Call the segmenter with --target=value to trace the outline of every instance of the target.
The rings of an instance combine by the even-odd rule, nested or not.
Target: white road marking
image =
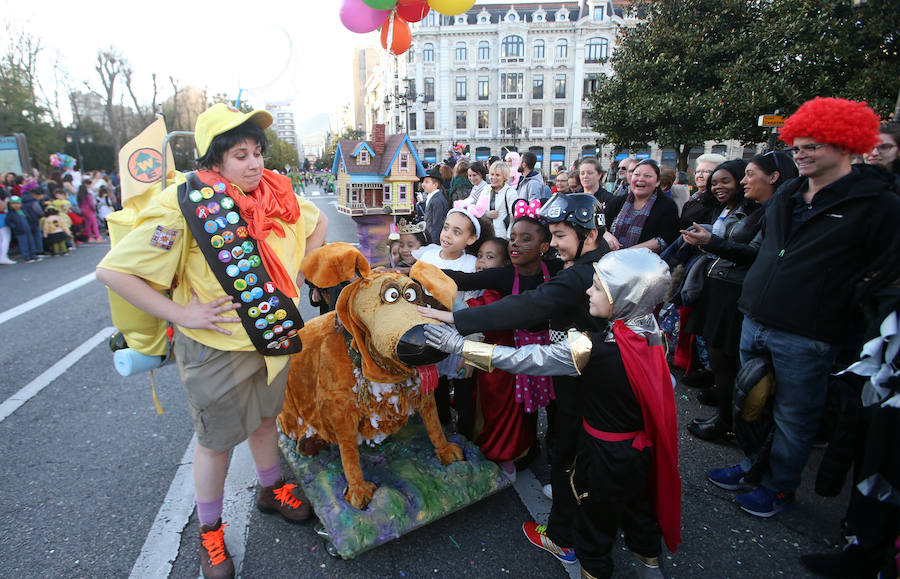
[[[523,504],[527,509],[535,522],[543,525],[547,524],[551,506],[551,502],[543,493],[541,484],[530,469],[518,471],[516,480],[513,485]],[[560,563],[572,579],[577,579],[581,577],[580,565]]]
[[[76,289],[96,279],[94,271],[71,282],[30,300],[20,305],[0,313],[0,324],[4,323],[18,316],[26,313],[58,297]]]
[[[245,441],[236,447],[233,451],[225,483],[223,511],[223,521],[227,522],[226,535],[228,548],[234,563],[236,577],[240,575],[249,529],[249,521],[251,514],[251,508],[254,504],[255,499],[256,473],[248,443]]]
[[[84,342],[5,401],[0,406],[0,423],[47,386],[87,354],[95,347],[109,337],[114,331],[114,327],[106,327]]]

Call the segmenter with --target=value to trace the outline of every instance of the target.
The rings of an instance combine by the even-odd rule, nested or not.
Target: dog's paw
[[[362,510],[366,508],[372,499],[376,486],[375,484],[364,480],[363,483],[359,485],[351,485],[345,495],[345,499],[353,506],[358,509]]]
[[[438,458],[443,465],[448,465],[454,462],[460,461],[464,459],[464,455],[461,447],[454,443],[448,442],[440,448],[435,450]]]

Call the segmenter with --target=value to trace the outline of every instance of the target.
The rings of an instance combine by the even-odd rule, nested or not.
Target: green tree
[[[235,99],[230,98],[224,93],[218,93],[213,95],[209,103],[209,106],[219,103],[224,103],[230,106],[234,106]],[[247,100],[242,100],[238,107],[237,107],[240,112],[247,113],[252,112],[254,109]]]
[[[281,172],[285,171],[287,165],[296,169],[299,165],[299,155],[296,147],[280,139],[272,129],[266,129],[266,136],[268,144],[265,163],[265,167],[269,169],[276,169]]]
[[[329,134],[327,144],[324,153],[315,163],[315,168],[321,170],[331,170],[333,163],[337,145],[340,140],[358,140],[364,137],[363,131],[347,127],[337,136]]]
[[[643,19],[638,25],[621,29],[620,43],[611,59],[614,75],[601,77],[597,91],[588,95],[590,115],[594,128],[601,134],[601,142],[615,144],[620,150],[644,147],[652,141],[676,151],[679,169],[686,170],[689,150],[719,133],[711,117],[711,111],[721,106],[717,91],[728,68],[751,41],[749,31],[753,16],[747,0],[639,0],[632,7]]]
[[[33,91],[34,87],[29,81],[27,72],[7,54],[0,62],[0,134],[23,133],[26,137],[32,164],[36,167],[46,166],[51,153],[62,151],[63,142],[59,129],[48,122],[49,117],[47,109],[39,103]]]

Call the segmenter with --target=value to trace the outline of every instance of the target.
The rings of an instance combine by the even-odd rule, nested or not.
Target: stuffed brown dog
[[[411,268],[409,276],[384,272],[371,272],[367,261],[357,249],[347,243],[333,243],[312,252],[304,259],[301,268],[304,275],[317,287],[330,287],[357,277],[339,296],[335,310],[310,321],[298,334],[304,345],[302,352],[292,356],[283,410],[278,419],[282,432],[299,442],[308,439],[319,439],[339,445],[343,470],[348,484],[345,498],[356,508],[366,508],[373,495],[376,486],[364,479],[359,460],[358,444],[363,442],[378,443],[401,428],[413,412],[419,411],[440,462],[446,465],[463,458],[461,447],[446,440],[438,418],[433,393],[438,375],[433,365],[446,355],[425,345],[423,325],[435,322],[420,315],[416,307],[424,304],[451,310],[456,292],[455,283],[434,266],[420,261]]]

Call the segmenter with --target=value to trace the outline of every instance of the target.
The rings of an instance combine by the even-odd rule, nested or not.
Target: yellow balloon
[[[451,16],[461,14],[469,10],[475,4],[475,0],[428,0],[428,3],[431,8],[441,14]]]

